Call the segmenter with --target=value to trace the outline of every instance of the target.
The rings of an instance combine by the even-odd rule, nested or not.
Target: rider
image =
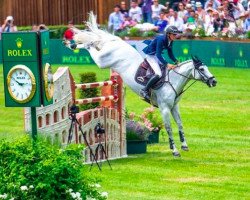
[[[147,54],[146,58],[148,62],[151,66],[155,73],[150,79],[145,87],[140,91],[140,95],[146,99],[150,99],[149,94],[149,89],[159,80],[162,75],[160,67],[165,66],[169,68],[167,69],[172,69],[178,64],[178,60],[175,57],[173,53],[172,48],[173,40],[175,40],[177,34],[183,33],[182,32],[178,30],[176,26],[170,26],[168,27],[167,27],[165,35],[160,35],[150,42],[150,44],[145,48],[143,50],[144,53]],[[163,58],[162,54],[164,49],[167,49],[169,58],[175,63],[175,65],[167,63],[167,61]]]

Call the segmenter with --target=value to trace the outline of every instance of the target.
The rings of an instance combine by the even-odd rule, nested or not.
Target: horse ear
[[[198,60],[196,60],[196,56],[191,55],[191,57],[194,63],[195,62]]]
[[[195,60],[198,61],[200,61],[198,57],[196,56],[195,55]]]

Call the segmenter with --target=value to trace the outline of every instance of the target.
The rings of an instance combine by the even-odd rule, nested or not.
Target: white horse
[[[121,39],[105,31],[99,29],[96,22],[96,18],[91,12],[90,14],[89,21],[86,23],[89,30],[81,31],[77,29],[74,29],[75,34],[74,39],[75,44],[71,45],[66,41],[65,43],[68,48],[86,48],[95,62],[100,68],[105,68],[109,67],[114,71],[120,74],[123,80],[133,91],[139,95],[140,91],[143,87],[143,86],[137,83],[134,78],[137,70],[139,66],[144,60],[137,50]],[[205,83],[210,87],[216,86],[216,81],[213,75],[209,71],[207,67],[197,58],[180,63],[177,68],[169,71],[165,79],[165,82],[163,86],[157,90],[152,90],[151,100],[155,105],[159,107],[169,138],[170,148],[174,156],[181,156],[174,142],[170,119],[170,112],[178,126],[180,139],[182,144],[181,147],[183,150],[188,151],[187,143],[184,135],[182,123],[178,106],[178,103],[185,86],[190,79],[199,80]]]

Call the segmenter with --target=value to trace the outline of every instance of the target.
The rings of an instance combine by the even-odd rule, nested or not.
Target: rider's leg
[[[142,97],[144,97],[146,99],[150,99],[149,94],[149,90],[160,78],[162,74],[161,73],[161,72],[158,60],[155,56],[149,55],[148,55],[146,59],[147,59],[147,60],[151,66],[155,73],[149,80],[145,87],[142,89],[140,93]]]

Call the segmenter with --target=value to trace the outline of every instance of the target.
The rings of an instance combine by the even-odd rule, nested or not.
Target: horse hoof
[[[184,151],[189,151],[189,150],[188,146],[181,146],[181,149]]]
[[[173,156],[176,157],[181,157],[180,153],[178,152],[172,152]]]

